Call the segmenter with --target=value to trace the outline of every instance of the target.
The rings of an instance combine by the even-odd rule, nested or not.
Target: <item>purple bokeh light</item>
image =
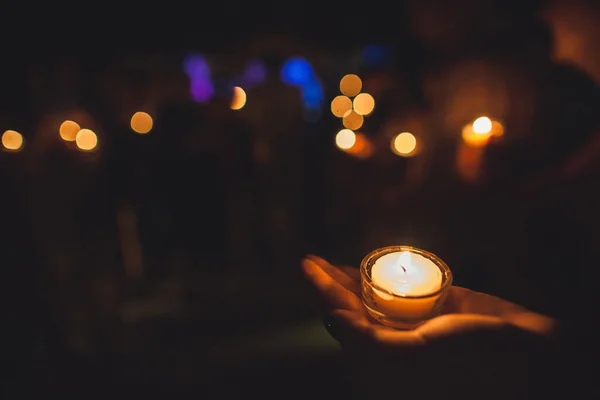
[[[209,65],[206,59],[201,54],[193,53],[186,57],[183,64],[184,70],[188,76],[190,81],[190,93],[192,98],[196,101],[201,103],[210,100],[214,94],[215,89],[211,79],[211,73]]]
[[[267,69],[265,65],[262,61],[258,60],[252,60],[246,67],[242,79],[243,85],[247,87],[253,86],[262,83],[266,80],[267,74]]]
[[[207,61],[202,55],[198,54],[190,54],[185,58],[184,63],[184,69],[186,73],[191,79],[202,78],[210,78],[210,68]]]
[[[192,78],[190,83],[191,87],[191,95],[194,100],[198,102],[205,102],[211,99],[214,93],[214,87],[212,83],[209,78],[203,77],[198,78]]]

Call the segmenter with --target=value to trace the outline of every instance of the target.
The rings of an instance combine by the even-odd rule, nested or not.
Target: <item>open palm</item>
[[[316,256],[309,256],[302,262],[304,273],[313,284],[322,300],[327,311],[336,322],[337,338],[353,363],[352,369],[365,384],[370,394],[377,390],[382,395],[392,395],[398,389],[394,384],[392,389],[386,385],[373,385],[374,381],[390,379],[390,384],[401,378],[412,383],[399,392],[422,396],[437,396],[453,387],[462,390],[461,398],[469,397],[494,398],[509,395],[514,397],[517,389],[521,391],[532,383],[532,366],[555,327],[555,322],[549,318],[502,299],[486,294],[459,287],[452,287],[442,315],[432,319],[412,330],[396,330],[382,325],[370,318],[361,301],[359,270],[352,267],[336,267]],[[432,378],[436,381],[435,386],[428,383]]]

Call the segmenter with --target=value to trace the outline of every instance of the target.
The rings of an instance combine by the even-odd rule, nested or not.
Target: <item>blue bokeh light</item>
[[[366,65],[375,67],[380,66],[388,62],[391,56],[392,52],[391,48],[388,46],[372,44],[366,46],[362,49],[361,56],[362,62]]]
[[[283,65],[281,71],[281,78],[284,83],[298,86],[302,86],[314,80],[314,71],[311,64],[305,59],[301,57],[294,57],[287,60]]]
[[[301,86],[302,100],[305,108],[311,110],[315,110],[320,109],[323,105],[325,97],[323,87],[320,81],[316,78],[312,80]]]

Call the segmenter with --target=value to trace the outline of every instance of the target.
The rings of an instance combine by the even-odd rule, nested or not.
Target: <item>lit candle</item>
[[[363,263],[363,301],[372,316],[384,323],[395,327],[408,328],[416,325],[440,313],[447,289],[451,283],[451,274],[449,268],[435,256],[425,251],[405,246],[396,246],[378,250],[366,257]]]

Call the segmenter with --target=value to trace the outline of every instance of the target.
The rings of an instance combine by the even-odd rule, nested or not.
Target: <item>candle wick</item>
[[[405,273],[407,272],[406,268],[402,265],[401,264],[399,265]]]

